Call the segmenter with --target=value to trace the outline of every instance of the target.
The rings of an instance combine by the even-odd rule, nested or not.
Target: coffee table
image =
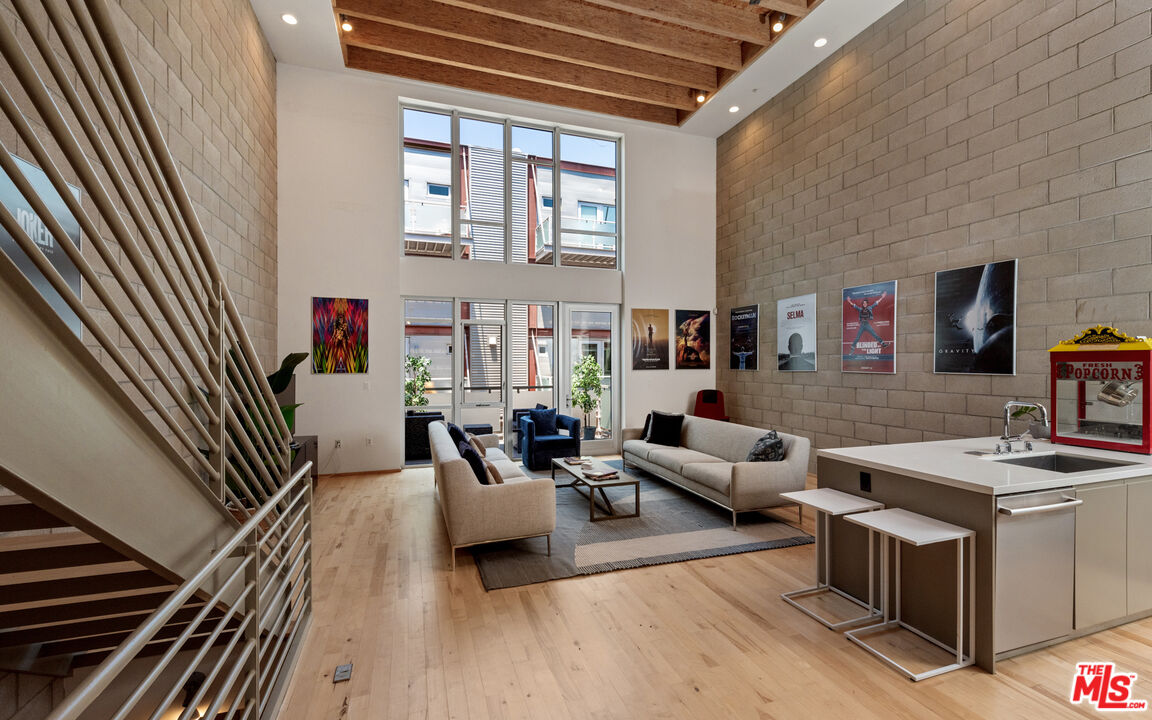
[[[597,473],[616,470],[602,462],[592,460],[589,467],[584,467],[579,464],[569,464],[562,458],[552,458],[552,478],[555,483],[557,468],[573,478],[572,482],[555,486],[559,488],[570,487],[589,498],[589,521],[594,522],[612,519],[634,518],[639,516],[639,479],[617,470],[617,477],[606,480],[593,480],[586,477],[585,473]],[[616,513],[604,490],[610,487],[626,487],[631,486],[635,488],[635,513],[622,515]],[[596,491],[599,491],[607,513],[597,517],[595,510],[596,505]],[[588,488],[588,493],[584,492],[581,487]]]

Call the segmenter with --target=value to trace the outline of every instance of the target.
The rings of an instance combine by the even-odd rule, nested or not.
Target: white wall
[[[626,425],[638,424],[649,409],[683,410],[697,389],[715,387],[715,370],[630,372],[628,320],[631,306],[703,309],[715,306],[715,141],[656,126],[349,71],[332,73],[282,64],[278,66],[279,354],[310,349],[310,298],[317,295],[369,298],[370,367],[366,375],[312,375],[306,365],[297,374],[297,433],[319,435],[321,473],[392,469],[403,465],[402,386],[402,295],[417,295],[622,303],[620,353],[624,364],[624,404]],[[445,104],[624,134],[623,196],[622,201],[624,272],[460,262],[402,256],[400,236],[399,99]],[[333,453],[336,438],[342,439],[343,449]]]

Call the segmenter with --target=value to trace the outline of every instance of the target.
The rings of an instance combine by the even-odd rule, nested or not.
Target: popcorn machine
[[[1088,329],[1050,349],[1051,379],[1051,400],[1053,415],[1051,438],[1056,443],[1148,454],[1152,454],[1152,439],[1148,433],[1152,421],[1152,409],[1146,384],[1152,358],[1152,342],[1142,337],[1131,337],[1114,328],[1099,325]]]

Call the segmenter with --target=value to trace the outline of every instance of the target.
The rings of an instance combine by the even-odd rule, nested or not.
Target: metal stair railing
[[[195,694],[212,717],[227,706],[228,717],[261,718],[271,711],[304,627],[311,617],[311,488],[305,467],[292,475],[291,434],[272,393],[255,348],[213,252],[214,242],[207,234],[120,36],[107,0],[10,0],[16,19],[0,19],[0,55],[7,71],[0,87],[0,167],[35,217],[0,206],[0,225],[44,280],[43,294],[56,294],[79,323],[82,344],[138,410],[137,422],[158,428],[178,474],[215,500],[222,521],[241,526],[232,537],[66,699],[51,717],[76,718],[101,693],[125,691],[116,678],[132,659],[163,649],[162,658],[125,700],[122,719],[172,667],[180,678],[161,703],[169,705],[212,647],[226,647]],[[152,638],[193,593],[211,602],[166,650]],[[0,274],[24,294],[37,292],[33,280],[18,277],[16,261],[0,251]],[[70,283],[40,245],[59,248],[80,280]],[[17,155],[34,164],[52,191],[38,190],[36,176],[26,175]],[[35,311],[44,323],[61,323],[44,302]],[[75,222],[84,244],[74,242],[65,226]],[[52,214],[58,204],[70,218]],[[153,719],[171,708],[158,706]]]
[[[216,718],[220,712],[242,720],[265,717],[273,710],[285,667],[311,616],[311,488],[308,462],[218,550],[212,561],[184,583],[56,707],[47,720],[78,720],[103,694],[113,694],[110,720],[147,716],[152,720],[170,716],[177,709],[182,720],[194,717]],[[224,571],[227,579],[130,692],[115,686],[116,678],[147,648],[154,637],[191,598],[202,593],[207,582]],[[179,696],[202,665],[206,669],[200,682],[192,686],[186,706]],[[224,643],[225,649],[216,660],[209,660],[209,650]],[[220,607],[228,608],[220,618],[207,618],[211,610]],[[286,509],[273,514],[277,505]]]

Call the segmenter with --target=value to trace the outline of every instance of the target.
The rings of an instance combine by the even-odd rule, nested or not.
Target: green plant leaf
[[[284,391],[288,386],[294,373],[295,368],[310,355],[305,352],[299,353],[291,353],[284,358],[279,369],[266,377],[271,387],[273,394],[278,394]]]
[[[295,434],[295,412],[297,408],[303,405],[303,403],[296,403],[292,404],[281,405],[280,408],[286,424],[290,432]]]

